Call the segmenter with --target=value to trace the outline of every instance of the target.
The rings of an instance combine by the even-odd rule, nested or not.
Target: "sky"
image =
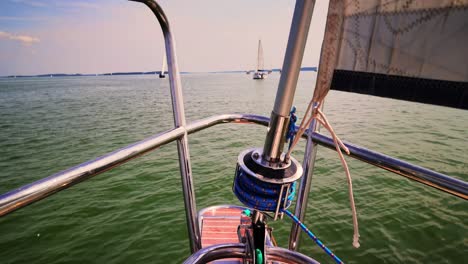
[[[0,0],[0,76],[54,73],[94,73],[160,70],[164,54],[163,37],[156,19],[149,9],[141,3],[119,0],[75,0]],[[262,40],[264,55],[264,64],[266,68],[281,68],[287,43],[295,1],[289,0],[237,0],[233,1],[221,0],[160,0],[158,2],[166,12],[176,41],[176,49],[180,71],[202,72],[234,70],[249,70],[255,68],[258,40]],[[302,66],[317,66],[329,1],[317,1],[315,7],[305,55]]]

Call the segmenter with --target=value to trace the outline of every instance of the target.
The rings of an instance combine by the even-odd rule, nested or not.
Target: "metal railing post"
[[[161,26],[164,36],[167,59],[172,105],[174,116],[174,124],[176,128],[180,127],[185,128],[186,124],[181,84],[180,77],[180,73],[178,68],[175,47],[175,42],[169,24],[167,17],[161,7],[153,0],[130,0],[146,4],[153,12],[157,18]],[[187,136],[186,129],[183,136],[177,139],[177,145],[182,185],[189,237],[190,242],[190,246],[192,253],[198,251],[201,247],[201,241],[197,218],[196,207],[196,201],[191,168]]]
[[[302,223],[305,218],[305,214],[307,209],[308,199],[310,191],[316,157],[317,149],[317,144],[313,142],[311,135],[308,133],[306,134],[307,139],[303,161],[303,176],[299,185],[296,205],[294,214]],[[289,250],[297,250],[299,246],[299,241],[301,230],[298,224],[293,222],[289,238]],[[317,127],[317,123],[314,119],[309,127],[309,131],[314,131]]]

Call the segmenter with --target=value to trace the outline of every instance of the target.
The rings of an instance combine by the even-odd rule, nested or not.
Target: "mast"
[[[263,161],[275,164],[279,164],[283,161],[280,160],[284,145],[286,133],[289,121],[289,115],[293,101],[302,61],[305,48],[315,1],[311,0],[307,1],[297,1],[295,8],[285,56],[282,68],[283,73],[281,75],[276,96],[274,107],[272,112],[268,130],[264,145],[262,157]]]

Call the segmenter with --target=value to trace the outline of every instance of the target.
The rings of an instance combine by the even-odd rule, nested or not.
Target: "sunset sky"
[[[160,69],[163,55],[163,44],[161,31],[154,16],[144,4],[120,0],[79,1],[51,0],[1,0],[0,5],[0,76],[51,73],[98,73],[124,71],[152,71]],[[281,68],[295,3],[291,0],[237,0],[233,1],[219,0],[163,0],[158,1],[165,10],[174,32],[180,71],[199,71],[246,70],[255,68],[258,38],[262,39],[266,68]],[[303,66],[316,66],[322,40],[328,1],[317,1]]]

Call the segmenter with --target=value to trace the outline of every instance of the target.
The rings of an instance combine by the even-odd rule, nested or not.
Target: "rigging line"
[[[348,149],[336,135],[333,129],[326,118],[322,112],[318,109],[317,114],[321,115],[321,119],[316,119],[328,130],[329,130],[333,137],[335,143],[335,147],[337,151],[339,156],[347,178],[350,206],[352,211],[353,229],[354,229],[353,240],[353,245],[356,249],[360,247],[359,238],[359,230],[357,217],[357,213],[355,205],[354,198],[351,175],[347,163],[341,150],[340,146],[344,146],[346,152],[349,154],[349,150]],[[325,120],[321,120],[322,117]]]
[[[357,217],[357,213],[355,204],[352,184],[352,180],[348,165],[341,150],[342,148],[348,155],[350,154],[349,150],[338,137],[326,117],[324,113],[320,110],[320,106],[322,102],[318,102],[312,109],[312,116],[304,123],[310,109],[314,102],[312,100],[309,105],[299,128],[292,144],[285,157],[289,157],[293,149],[302,135],[310,124],[313,119],[315,119],[327,129],[331,134],[342,165],[344,169],[347,179],[350,205],[352,213],[353,227],[354,232],[353,235],[353,246],[356,248],[360,247],[359,240],[359,230]]]
[[[314,233],[305,226],[297,217],[287,210],[283,209],[282,211],[296,223],[300,226],[307,235],[314,240],[318,246],[322,248],[325,252],[335,260],[335,262],[340,264],[344,263],[341,259],[334,254],[329,248],[324,245],[322,241],[317,238]]]

